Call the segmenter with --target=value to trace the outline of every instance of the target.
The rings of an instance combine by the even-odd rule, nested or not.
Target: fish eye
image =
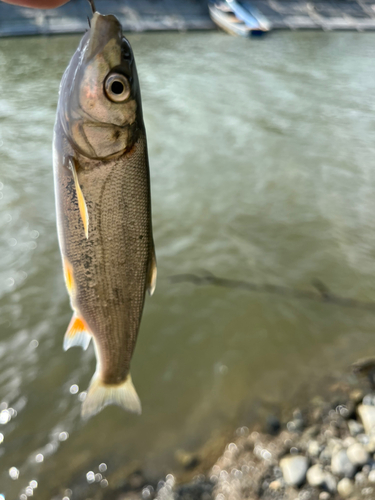
[[[104,86],[106,95],[111,101],[116,102],[123,102],[129,98],[131,90],[129,82],[125,76],[115,73],[117,74],[111,74],[106,78]]]

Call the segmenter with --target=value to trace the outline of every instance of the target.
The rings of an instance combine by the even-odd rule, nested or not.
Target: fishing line
[[[94,13],[95,15],[96,10],[95,3],[94,5],[94,0],[88,0],[89,3],[91,7],[93,15]]]

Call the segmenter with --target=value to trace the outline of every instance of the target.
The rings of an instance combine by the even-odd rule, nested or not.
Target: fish
[[[87,349],[92,338],[96,355],[97,365],[80,412],[84,420],[98,413],[107,405],[114,404],[136,414],[141,414],[141,404],[131,378],[130,365],[137,339],[147,290],[152,295],[155,289],[157,272],[151,217],[150,177],[146,133],[143,117],[140,88],[133,50],[128,40],[123,36],[121,24],[115,16],[99,14],[94,8],[90,27],[84,35],[61,80],[53,140],[53,160],[57,229],[65,282],[73,312],[63,343],[64,351],[76,345]]]

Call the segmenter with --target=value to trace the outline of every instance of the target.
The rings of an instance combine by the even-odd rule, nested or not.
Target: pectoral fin
[[[77,172],[76,165],[74,158],[71,158],[70,161],[71,168],[73,175],[76,191],[79,209],[84,228],[86,239],[88,239],[89,217],[87,207],[81,188],[79,184]]]
[[[150,254],[149,264],[148,275],[148,292],[150,296],[152,296],[155,290],[157,277],[157,267],[154,243],[152,242]]]
[[[63,257],[63,268],[66,287],[70,297],[72,297],[74,293],[75,285],[72,266],[66,257]]]
[[[65,351],[74,346],[81,346],[85,351],[88,347],[91,339],[91,336],[84,321],[79,317],[75,314],[74,314],[69,325],[66,333],[64,339],[63,347]]]

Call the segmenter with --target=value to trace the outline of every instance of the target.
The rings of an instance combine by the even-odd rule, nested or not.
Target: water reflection
[[[252,42],[230,38],[220,33],[192,34],[140,34],[131,36],[142,84],[145,117],[149,138],[155,235],[160,277],[155,296],[147,301],[139,339],[132,366],[133,377],[143,403],[143,415],[139,418],[110,407],[84,425],[80,419],[80,408],[95,362],[92,350],[62,352],[62,339],[72,314],[64,286],[56,235],[50,147],[59,79],[78,42],[78,37],[35,38],[0,40],[0,194],[0,482],[3,498],[28,498],[37,487],[38,499],[71,498],[76,488],[115,488],[127,474],[141,469],[147,477],[158,478],[183,467],[178,460],[196,450],[204,440],[226,425],[250,425],[260,401],[275,405],[291,399],[304,380],[317,387],[325,373],[342,369],[374,349],[372,312],[353,308],[328,307],[323,303],[210,285],[199,287],[187,282],[171,283],[168,277],[179,274],[199,275],[203,268],[221,278],[305,290],[316,278],[340,295],[364,302],[374,302],[374,193],[373,144],[375,87],[373,34],[330,33],[275,33],[266,39]],[[142,485],[144,498],[153,494],[148,483]],[[167,490],[173,475],[158,486]]]

